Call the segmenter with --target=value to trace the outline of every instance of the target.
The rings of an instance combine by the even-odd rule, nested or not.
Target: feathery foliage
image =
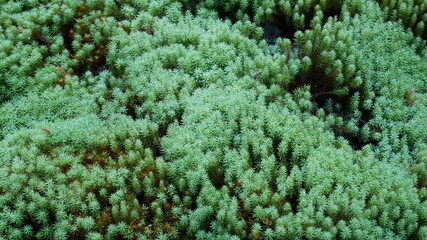
[[[322,0],[217,1],[173,0],[0,1],[0,239],[332,239],[427,239],[427,94],[426,1]]]

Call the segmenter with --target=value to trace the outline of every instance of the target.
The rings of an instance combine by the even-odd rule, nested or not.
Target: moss
[[[0,238],[9,239],[351,239],[425,239],[427,219],[426,128],[426,47],[422,30],[425,1],[241,1],[114,0],[54,1],[0,1],[0,225]]]

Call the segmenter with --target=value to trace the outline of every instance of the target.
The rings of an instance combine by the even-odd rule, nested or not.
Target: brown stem
[[[257,96],[259,96],[259,91],[257,86],[257,82],[256,82],[258,77],[259,77],[262,72],[261,70],[260,72],[259,72],[253,76],[254,82],[254,88],[256,92]]]

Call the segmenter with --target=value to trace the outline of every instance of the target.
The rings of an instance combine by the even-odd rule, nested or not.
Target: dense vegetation
[[[303,239],[427,239],[427,0],[232,0],[64,0],[0,0],[0,239]]]

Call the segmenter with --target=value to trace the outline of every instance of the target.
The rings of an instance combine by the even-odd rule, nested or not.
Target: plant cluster
[[[427,75],[427,50],[425,41],[426,1],[322,0],[217,1],[175,0],[144,0],[14,1],[0,0],[0,156],[0,239],[321,239],[427,239]]]

